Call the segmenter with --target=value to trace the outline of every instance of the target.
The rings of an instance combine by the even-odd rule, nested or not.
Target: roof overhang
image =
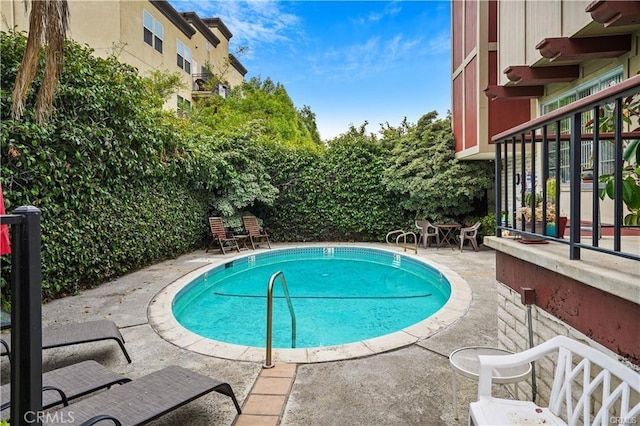
[[[509,86],[489,85],[484,89],[485,95],[491,99],[491,100],[508,98],[513,99],[527,99],[538,98],[544,95],[544,86],[541,85],[537,86]]]
[[[627,1],[595,0],[586,7],[585,11],[590,13],[593,20],[603,24],[605,28],[610,27],[628,25],[635,25],[640,24],[640,2],[636,1]]]
[[[190,39],[197,31],[184,19],[182,15],[175,10],[166,0],[150,0],[151,5],[152,4],[168,19],[187,37]]]
[[[576,38],[546,38],[539,42],[536,46],[542,56],[548,59],[552,62],[557,61],[582,61],[592,59],[615,58],[624,54],[630,51],[632,38],[630,34],[619,35]]]
[[[579,65],[574,65],[539,67],[532,67],[525,65],[520,65],[516,66],[510,66],[505,69],[504,73],[510,81],[514,82],[515,85],[523,86],[542,85],[554,83],[567,82],[573,81],[579,77]]]
[[[233,54],[229,54],[229,59],[231,64],[243,77],[246,75],[248,71]]]
[[[233,35],[226,25],[225,25],[221,19],[217,17],[211,18],[204,18],[203,21],[207,26],[217,28],[226,39],[229,40],[233,37]]]
[[[219,38],[214,35],[211,30],[195,12],[182,12],[181,15],[187,22],[191,24],[216,48],[220,42]]]

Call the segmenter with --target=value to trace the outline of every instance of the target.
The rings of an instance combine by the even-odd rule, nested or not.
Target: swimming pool
[[[266,331],[265,313],[267,284],[272,275],[280,271],[284,274],[296,320],[296,341],[292,342],[291,316],[280,282],[276,281],[273,294],[273,348],[303,348],[338,345],[369,339],[394,332],[421,321],[439,310],[450,297],[450,286],[446,279],[434,268],[401,255],[372,249],[340,247],[317,247],[279,250],[246,257],[220,265],[184,288],[174,300],[173,314],[184,327],[204,337],[229,343],[251,346],[264,347]]]
[[[162,337],[187,349],[224,358],[257,361],[264,359],[266,304],[266,288],[270,278],[277,270],[284,272],[297,319],[296,349],[291,349],[291,319],[278,281],[274,289],[274,351],[277,359],[287,362],[312,362],[356,357],[380,352],[410,344],[435,332],[452,322],[465,312],[470,301],[468,285],[454,272],[419,257],[376,248],[342,246],[298,247],[255,252],[231,259],[225,259],[197,270],[170,285],[155,297],[149,308],[149,322]]]

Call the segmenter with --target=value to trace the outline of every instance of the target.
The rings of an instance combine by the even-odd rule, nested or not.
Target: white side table
[[[506,350],[492,347],[476,346],[459,348],[452,352],[449,357],[450,364],[452,371],[454,415],[458,420],[457,405],[457,397],[456,374],[457,373],[469,378],[477,380],[479,376],[479,366],[478,355],[503,355],[512,354],[513,352]],[[530,375],[532,368],[530,362],[529,364],[511,368],[500,368],[494,370],[493,383],[503,384],[516,383],[525,379]],[[517,385],[515,391],[516,399],[518,396]]]

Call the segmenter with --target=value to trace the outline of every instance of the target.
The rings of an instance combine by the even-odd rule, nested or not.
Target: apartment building
[[[498,133],[633,76],[640,71],[640,58],[637,39],[640,34],[640,1],[551,1],[453,0],[452,5],[452,93],[453,125],[458,159],[492,159],[494,149],[490,139]]]
[[[569,335],[640,366],[640,347],[636,336],[640,335],[640,227],[623,220],[631,208],[623,199],[623,176],[629,176],[629,160],[623,159],[624,148],[640,137],[637,105],[640,93],[640,1],[520,0],[452,0],[452,108],[456,155],[460,160],[496,160],[497,237],[485,238],[485,244],[496,250],[496,277],[498,288],[498,339],[500,346],[517,352],[530,346],[528,332],[536,344],[558,334]],[[555,208],[555,215],[543,214],[537,230],[527,222],[522,210],[536,205],[534,194],[539,192],[543,208]],[[597,178],[611,174],[615,197],[600,195],[605,186]],[[549,231],[548,222],[557,222],[561,215],[568,219],[568,232]],[[539,238],[534,244],[521,238],[523,231]],[[538,390],[544,399],[549,389],[544,379]],[[586,170],[591,168],[595,178],[589,182],[583,177]],[[554,195],[547,193],[549,180],[554,180]],[[523,385],[524,393],[531,397],[532,387]]]
[[[123,62],[136,67],[142,75],[154,70],[178,73],[182,76],[183,87],[166,101],[165,108],[174,110],[189,108],[195,96],[225,95],[228,89],[242,83],[247,70],[235,56],[229,52],[229,41],[233,34],[219,18],[200,18],[195,12],[178,12],[165,0],[101,0],[97,1],[69,0],[70,27],[68,37],[82,44],[86,44],[95,50],[95,55],[102,57],[114,54]],[[4,31],[10,28],[28,31],[28,14],[22,0],[1,0],[0,5],[0,28]],[[221,77],[213,85],[211,81],[213,76]]]

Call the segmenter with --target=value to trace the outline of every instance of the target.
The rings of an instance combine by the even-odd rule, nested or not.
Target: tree
[[[26,49],[17,76],[12,97],[11,114],[12,118],[17,119],[22,117],[28,92],[37,73],[40,60],[40,49],[45,44],[45,72],[36,98],[35,113],[36,123],[41,124],[46,122],[51,114],[53,106],[53,97],[58,85],[58,76],[63,57],[64,43],[68,26],[68,7],[67,0],[37,0],[31,2],[29,32]],[[25,1],[25,10],[29,3]]]
[[[403,195],[402,207],[415,213],[417,217],[425,217],[434,220],[460,220],[463,216],[473,212],[475,201],[483,197],[492,184],[492,164],[487,161],[470,161],[460,162],[455,158],[454,143],[449,119],[437,119],[437,112],[433,111],[424,115],[415,126],[404,123],[401,127],[396,129],[390,127],[382,131],[385,138],[382,145],[393,146],[393,156],[395,160],[384,173],[383,182],[388,190]]]
[[[318,144],[310,130],[315,127],[315,121],[309,121],[310,116],[303,118],[301,112],[297,110],[283,85],[275,82],[269,78],[262,80],[255,76],[248,81],[234,88],[229,97],[225,99],[218,96],[214,96],[198,100],[196,110],[192,117],[194,121],[215,131],[234,136],[246,129],[251,129],[253,140],[264,145],[292,147],[317,151],[323,148],[323,144]]]
[[[299,114],[302,122],[308,130],[314,143],[321,145],[322,143],[317,127],[316,119],[316,115],[312,111],[310,106],[304,105],[302,109],[299,110]]]

